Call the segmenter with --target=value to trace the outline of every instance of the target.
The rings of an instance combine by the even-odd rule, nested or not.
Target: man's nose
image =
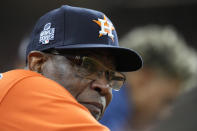
[[[95,80],[94,80],[91,86],[91,88],[95,90],[101,94],[102,95],[107,95],[112,92],[112,90],[109,85],[108,82],[104,76],[99,78]]]

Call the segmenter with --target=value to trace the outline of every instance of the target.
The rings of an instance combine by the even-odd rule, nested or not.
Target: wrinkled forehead
[[[111,53],[106,50],[98,49],[94,49],[96,50],[73,50],[61,51],[60,54],[65,54],[65,55],[67,54],[72,55],[87,56],[95,59],[102,64],[107,67],[111,69],[115,69],[115,63],[114,58],[111,54]]]

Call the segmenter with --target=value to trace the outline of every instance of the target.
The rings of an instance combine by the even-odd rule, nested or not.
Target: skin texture
[[[87,108],[95,118],[95,119],[99,120],[103,114],[106,108],[110,102],[112,98],[112,88],[108,87],[107,86],[107,81],[104,75],[95,80],[89,80],[77,77],[76,74],[77,73],[73,66],[66,58],[66,57],[59,55],[54,55],[37,51],[33,51],[29,54],[28,59],[28,66],[30,70],[35,71],[55,81],[60,84],[68,90],[76,99],[76,100]],[[97,60],[109,68],[114,68],[112,63],[113,63],[108,55],[102,52],[94,53],[98,55],[92,55],[93,53],[92,52],[82,51],[83,52],[77,51],[77,53],[82,54],[84,54]]]
[[[170,106],[175,99],[178,94],[180,89],[181,81],[177,77],[173,77],[162,72],[158,70],[149,68],[145,67],[139,71],[130,73],[127,73],[127,77],[129,89],[130,97],[134,105],[134,111],[135,111],[132,117],[132,124],[133,128],[142,130],[146,129],[154,123],[154,121],[161,120],[168,116]]]

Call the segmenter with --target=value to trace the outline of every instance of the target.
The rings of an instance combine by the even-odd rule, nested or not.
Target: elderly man
[[[63,6],[51,11],[40,18],[34,28],[29,45],[28,45],[26,54],[27,60],[27,66],[28,70],[14,70],[3,73],[0,76],[0,114],[1,118],[0,123],[0,129],[4,131],[16,130],[25,131],[45,130],[49,131],[72,130],[88,130],[92,131],[109,129],[95,121],[100,119],[112,98],[112,89],[119,90],[124,83],[126,78],[122,72],[134,71],[139,69],[142,65],[141,57],[133,50],[119,47],[118,40],[114,26],[111,22],[103,13],[89,9],[67,6]],[[127,59],[132,59],[132,61],[127,61]]]
[[[136,131],[150,131],[156,126],[158,122],[164,119],[170,115],[171,110],[173,103],[180,94],[196,86],[197,67],[196,54],[195,50],[189,47],[180,34],[171,26],[167,26],[149,25],[150,26],[139,27],[135,29],[130,32],[121,40],[122,46],[128,47],[134,49],[139,52],[142,57],[144,62],[143,69],[137,72],[126,73],[129,88],[126,88],[131,95],[129,95],[133,105],[133,112],[132,116],[128,125],[128,130],[131,130],[131,128]]]

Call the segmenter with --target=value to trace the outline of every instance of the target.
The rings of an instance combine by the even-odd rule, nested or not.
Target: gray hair
[[[162,26],[150,25],[152,26],[147,26],[139,28],[137,28],[128,33],[120,42],[121,46],[133,49],[137,51],[142,57],[144,62],[144,66],[160,69],[165,71],[169,75],[174,77],[175,76],[179,78],[183,81],[183,85],[184,89],[189,89],[197,85],[196,83],[197,69],[197,55],[194,49],[190,48],[186,43],[182,36],[176,32],[174,28],[170,26],[160,27]]]

